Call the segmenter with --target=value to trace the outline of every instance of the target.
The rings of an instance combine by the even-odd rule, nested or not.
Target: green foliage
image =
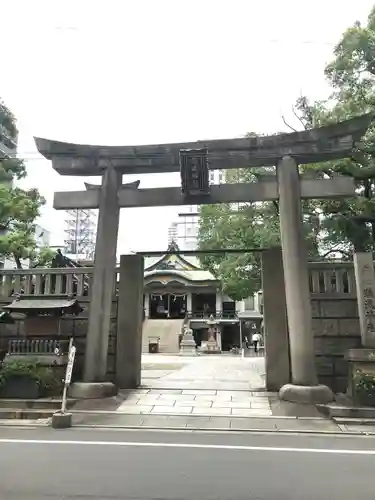
[[[301,172],[313,171],[316,178],[331,178],[339,174],[349,176],[354,179],[357,187],[357,197],[335,200],[303,201],[302,206],[306,238],[311,258],[329,258],[333,255],[339,255],[344,259],[351,259],[352,249],[374,250],[375,232],[375,123],[354,150],[351,158],[342,160],[301,166]],[[334,50],[334,60],[326,66],[325,74],[333,89],[333,93],[328,100],[310,103],[306,96],[300,96],[292,112],[304,130],[333,123],[375,110],[375,6],[365,27],[356,23],[344,33]],[[277,203],[252,203],[235,213],[230,205],[202,207],[199,236],[199,247],[204,250],[215,248],[255,248],[270,247],[279,243],[279,232]],[[202,264],[222,280],[224,290],[234,299],[243,298],[260,288],[259,259],[254,253],[222,256],[207,256],[202,259]],[[260,175],[272,173],[272,168],[227,171],[226,182],[252,182]],[[252,132],[248,136],[257,136]]]
[[[3,184],[11,183],[14,178],[19,179],[26,177],[27,173],[25,164],[24,164],[23,160],[16,158],[0,158],[0,183]]]
[[[35,236],[35,220],[40,214],[40,209],[43,205],[46,202],[37,189],[24,190],[17,187],[12,186],[14,179],[20,179],[26,177],[26,167],[22,160],[15,158],[0,158],[0,255],[16,259],[17,267],[21,268],[21,259],[35,258],[36,247]],[[0,122],[7,130],[12,137],[17,138],[17,131],[15,118],[6,106],[0,100]]]
[[[34,258],[34,262],[32,267],[40,267],[42,268],[51,267],[53,258],[56,256],[56,251],[55,251],[48,247],[43,247],[39,249]]]
[[[200,250],[221,249],[263,249],[280,245],[278,205],[276,201],[241,204],[206,205],[200,208],[199,246]],[[216,255],[206,255],[201,258],[202,265],[221,280],[224,292],[228,294],[232,299],[237,300],[248,297],[261,288],[259,252]],[[303,208],[305,222],[304,226],[306,239],[311,257],[316,257],[318,252],[319,218],[313,203],[303,202]],[[226,183],[253,182],[261,176],[275,174],[275,169],[271,167],[231,170],[226,172]]]
[[[2,364],[0,371],[0,389],[4,386],[9,379],[16,377],[27,377],[35,380],[41,391],[45,392],[52,389],[57,384],[52,369],[41,364],[35,361],[25,361],[15,360]]]
[[[366,400],[371,401],[375,398],[375,378],[374,374],[363,372],[358,369],[355,374],[354,379],[355,392],[357,396],[360,400],[362,404],[366,404]]]
[[[6,130],[10,138],[15,139],[17,138],[18,132],[16,125],[16,121],[15,117],[9,109],[0,98],[0,126],[4,127]]]
[[[311,116],[315,125],[323,125],[347,119],[361,114],[375,111],[375,87],[374,83],[375,71],[375,6],[369,16],[366,27],[357,22],[345,32],[334,50],[334,59],[326,68],[325,73],[334,91],[329,101],[309,104],[305,98],[305,107],[300,109],[302,123],[309,129],[312,124]],[[353,247],[363,250],[374,250],[375,234],[375,183],[375,123],[369,129],[364,137],[353,152],[352,158],[304,167],[312,169],[330,178],[338,174],[348,176],[355,180],[357,191],[357,197],[336,201],[329,200],[319,203],[323,216],[324,242],[326,246],[335,246],[348,255]]]

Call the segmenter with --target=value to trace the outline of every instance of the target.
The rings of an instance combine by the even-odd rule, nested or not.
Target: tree
[[[237,206],[233,204],[207,205],[200,208],[199,246],[200,250],[221,249],[259,249],[272,247],[280,244],[278,209],[278,201],[272,202],[261,202],[245,204]],[[201,258],[202,265],[220,279],[224,290],[232,299],[237,300],[248,297],[261,288],[259,252],[215,255],[207,254]],[[304,228],[309,250],[311,256],[317,256],[318,250],[319,218],[312,203],[304,202],[303,207],[305,221]],[[262,175],[275,175],[275,170],[272,166],[263,168],[228,170],[225,177],[227,183],[254,182]]]
[[[333,93],[327,101],[309,104],[307,97],[301,97],[297,102],[297,109],[301,123],[306,129],[348,119],[361,114],[375,111],[375,6],[369,15],[366,27],[357,22],[345,32],[334,50],[334,59],[326,66],[325,73],[329,82],[333,88]],[[313,169],[319,174],[330,178],[338,174],[348,176],[354,179],[357,187],[357,196],[353,198],[320,202],[319,207],[322,214],[322,247],[338,250],[343,254],[350,257],[353,247],[362,250],[374,250],[375,234],[375,123],[368,130],[364,138],[356,147],[351,158],[338,161],[305,166],[304,169]]]
[[[52,262],[56,255],[56,250],[52,250],[51,248],[46,246],[39,249],[35,253],[34,260],[31,267],[35,268],[38,267],[46,268],[47,267],[52,267]]]
[[[18,268],[22,268],[21,259],[34,259],[36,255],[35,226],[35,220],[40,214],[40,209],[43,205],[46,202],[37,189],[24,190],[17,187],[13,187],[13,180],[18,180],[26,176],[26,168],[24,162],[17,158],[13,158],[3,155],[0,159],[0,255],[6,256],[14,259]],[[15,118],[3,102],[0,101],[0,125],[4,128],[11,139],[16,139],[18,133]]]
[[[301,166],[302,171],[313,170],[317,178],[332,178],[338,174],[352,177],[356,181],[357,197],[348,199],[301,202],[310,257],[328,258],[338,254],[345,258],[351,258],[352,249],[373,249],[375,240],[375,126],[371,126],[362,141],[353,151],[352,158],[336,161]],[[369,16],[367,25],[363,27],[357,22],[345,32],[334,50],[334,60],[326,66],[325,74],[333,89],[333,94],[325,101],[310,103],[306,96],[299,97],[293,112],[299,127],[307,129],[337,122],[375,110],[375,6]],[[269,247],[279,242],[278,207],[276,202],[250,204],[234,213],[230,205],[202,207],[200,215],[199,247],[204,250],[212,248],[254,248]],[[228,255],[219,256],[205,256],[202,260],[203,265],[222,281],[224,290],[234,299],[244,298],[260,287],[259,260],[255,254]],[[226,177],[227,182],[253,182],[258,174],[270,173],[270,168],[228,171]],[[283,118],[289,128],[295,129]]]

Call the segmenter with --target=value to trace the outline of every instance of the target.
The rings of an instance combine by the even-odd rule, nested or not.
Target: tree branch
[[[297,132],[297,130],[287,123],[286,119],[285,118],[283,114],[281,117],[283,121],[284,124],[290,129],[294,132]]]
[[[303,127],[305,129],[303,130],[307,130],[307,128],[301,118],[297,113],[295,110],[294,105],[292,108],[292,111],[294,115],[299,121]]]

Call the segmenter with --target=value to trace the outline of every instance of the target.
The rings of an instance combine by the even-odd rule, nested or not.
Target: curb
[[[248,428],[206,427],[186,427],[170,426],[166,427],[153,425],[130,425],[108,424],[81,424],[73,424],[71,428],[84,429],[118,430],[157,431],[199,432],[206,433],[214,432],[221,433],[241,433],[291,435],[296,435],[300,434],[314,436],[339,436],[343,437],[347,436],[366,437],[375,437],[375,432],[370,432],[366,430],[366,424],[362,425],[363,431],[324,430],[310,429],[276,429]],[[13,428],[32,429],[44,427],[51,427],[51,417],[39,419],[42,420],[48,420],[47,422],[27,419],[12,419],[0,421],[0,428]]]
[[[203,432],[210,433],[208,432],[229,433],[250,433],[273,434],[284,434],[288,435],[293,434],[321,435],[332,436],[375,436],[375,432],[371,433],[361,432],[328,431],[308,430],[273,429],[275,430],[259,429],[254,428],[249,429],[219,428],[211,427],[213,428],[175,427],[139,426],[111,425],[91,424],[74,424],[72,428],[90,429],[123,430],[145,430],[169,431],[192,432]]]
[[[368,425],[375,426],[375,419],[371,418],[360,418],[338,417],[333,417],[332,419],[335,424],[340,425],[351,425],[364,426]]]
[[[252,419],[275,420],[294,420],[329,421],[331,420],[324,417],[299,417],[293,416],[271,415],[255,415],[251,416],[241,415],[219,414],[209,415],[211,414],[185,413],[131,413],[107,410],[77,410],[71,409],[70,412],[74,415],[80,415],[84,414],[91,415],[107,415],[132,416],[173,417],[208,418],[219,418],[240,419]]]
[[[164,391],[175,391],[177,390],[182,392],[186,390],[203,391],[209,391],[232,392],[244,393],[242,392],[258,394],[261,393],[265,397],[273,397],[279,393],[267,391],[261,388],[251,389],[227,389],[205,388],[176,388],[175,386],[167,387],[142,386],[141,386],[136,389],[124,389],[120,391],[122,392],[140,390],[158,391],[156,392]]]
[[[375,437],[375,432],[345,431],[331,431],[303,429],[302,430],[284,429],[260,429],[255,428],[243,429],[227,428],[213,427],[209,428],[189,427],[162,427],[147,425],[143,426],[91,424],[73,424],[71,429],[79,429],[92,430],[96,429],[105,430],[120,430],[155,431],[166,432],[170,431],[175,432],[190,432],[213,433],[236,433],[258,434],[297,435],[321,436],[359,437]],[[51,421],[47,422],[27,421],[23,420],[11,420],[8,422],[0,422],[0,428],[25,429],[47,428],[51,428]]]

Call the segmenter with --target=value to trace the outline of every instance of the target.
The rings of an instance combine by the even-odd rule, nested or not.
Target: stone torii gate
[[[99,213],[85,360],[84,382],[100,382],[105,380],[111,308],[120,208],[183,205],[188,203],[179,187],[146,189],[139,189],[139,183],[122,184],[122,175],[175,172],[180,171],[180,150],[207,148],[208,153],[209,170],[243,168],[276,165],[277,177],[253,183],[211,186],[209,195],[194,197],[194,204],[209,204],[279,200],[279,210],[291,363],[291,383],[281,387],[280,397],[292,401],[328,402],[334,398],[329,388],[318,384],[315,364],[306,248],[302,229],[301,198],[310,199],[343,197],[355,195],[355,185],[351,178],[315,179],[300,177],[297,165],[337,159],[350,156],[355,142],[361,138],[373,119],[373,115],[369,114],[336,124],[311,130],[272,136],[141,146],[93,146],[65,143],[35,137],[38,152],[52,161],[52,167],[61,175],[102,177],[101,185],[86,185],[86,191],[56,192],[54,198],[54,208],[59,210],[80,209],[99,209]]]

